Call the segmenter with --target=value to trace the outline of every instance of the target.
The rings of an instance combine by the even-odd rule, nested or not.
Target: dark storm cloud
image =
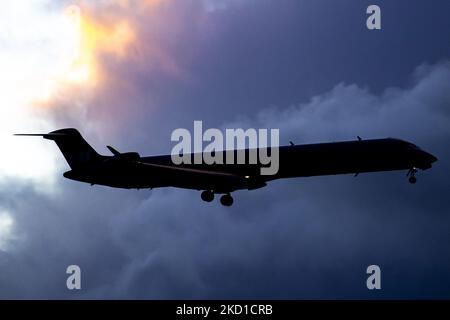
[[[133,21],[139,39],[129,49],[127,59],[120,61],[102,55],[100,60],[107,75],[107,84],[95,93],[76,92],[74,97],[65,97],[51,113],[59,115],[58,120],[61,126],[90,122],[93,129],[97,128],[104,139],[111,137],[125,147],[137,148],[141,144],[157,152],[169,152],[167,141],[173,128],[191,126],[193,120],[200,119],[213,128],[242,115],[252,117],[261,110],[274,105],[283,108],[307,100],[312,96],[329,90],[339,83],[356,83],[378,94],[388,87],[409,85],[411,70],[424,63],[437,63],[450,55],[450,43],[447,36],[450,24],[446,14],[449,4],[446,0],[433,2],[419,1],[413,5],[408,1],[379,1],[382,11],[382,31],[370,32],[365,27],[366,11],[369,1],[304,1],[290,0],[278,1],[262,0],[258,1],[224,1],[226,9],[207,12],[201,1],[167,1],[164,6],[143,11],[127,10],[120,14]],[[83,108],[76,101],[81,97]],[[123,132],[127,132],[126,138],[122,140]],[[132,127],[140,130],[127,130]]]
[[[145,86],[148,93],[156,95],[162,110],[138,112],[141,120],[158,128],[160,122],[177,126],[190,124],[195,118],[211,121],[211,126],[217,126],[224,120],[233,120],[237,114],[252,116],[263,108],[273,105],[285,107],[306,100],[311,96],[329,90],[338,82],[357,83],[378,93],[387,87],[407,84],[411,70],[425,62],[433,63],[445,58],[450,52],[450,43],[442,37],[443,30],[449,30],[450,26],[444,12],[429,9],[449,5],[443,1],[431,4],[420,3],[413,7],[408,1],[383,2],[383,32],[368,32],[365,26],[365,11],[369,3],[349,1],[250,1],[245,5],[235,6],[206,15],[189,12],[185,27],[181,29],[172,50],[167,51],[189,76],[189,82],[185,78],[153,81],[151,72],[144,73],[137,84]],[[431,18],[438,23],[434,24],[427,23]],[[405,13],[405,7],[409,8],[409,13]],[[144,105],[138,109],[148,109]]]
[[[450,258],[444,251],[449,239],[447,227],[450,222],[450,204],[443,196],[448,188],[446,173],[450,167],[446,142],[450,136],[450,117],[441,111],[450,103],[449,89],[439,83],[450,83],[450,64],[445,63],[434,66],[419,67],[420,78],[412,87],[405,89],[390,88],[380,95],[375,95],[355,85],[338,85],[331,91],[315,98],[309,103],[291,109],[284,113],[262,114],[262,126],[279,127],[284,132],[295,132],[308,140],[328,140],[332,137],[349,138],[355,133],[362,133],[368,136],[379,136],[388,132],[420,143],[437,154],[441,160],[433,170],[420,175],[420,184],[411,188],[402,173],[308,179],[286,182],[277,182],[268,188],[250,193],[237,193],[236,206],[229,210],[204,205],[189,196],[190,192],[158,192],[161,196],[152,197],[130,216],[121,216],[119,226],[124,227],[119,237],[122,243],[131,237],[132,256],[141,263],[131,266],[135,277],[129,282],[131,295],[151,297],[188,297],[239,298],[377,297],[365,288],[365,268],[371,264],[380,264],[383,271],[384,297],[427,297],[448,296]],[[134,218],[143,224],[136,237]],[[176,193],[180,198],[180,204],[170,204]]]
[[[413,187],[407,183],[404,172],[276,181],[264,189],[235,193],[235,206],[223,209],[217,202],[204,204],[196,192],[170,189],[149,191],[113,190],[59,179],[57,194],[44,194],[18,182],[1,186],[0,204],[15,217],[14,234],[7,251],[0,251],[0,298],[296,298],[449,297],[450,275],[450,258],[448,254],[450,211],[448,173],[450,169],[448,143],[450,136],[450,66],[444,59],[449,56],[448,28],[444,1],[422,2],[412,6],[406,1],[379,1],[383,11],[383,32],[374,34],[365,30],[365,3],[323,1],[249,1],[243,4],[231,3],[222,10],[205,11],[199,2],[184,1],[168,7],[156,22],[136,15],[142,43],[154,44],[177,65],[175,69],[165,68],[162,61],[145,64],[149,47],[137,45],[135,58],[120,62],[103,60],[112,76],[107,88],[87,95],[76,93],[84,105],[69,109],[73,100],[63,98],[58,104],[63,107],[52,111],[59,126],[86,124],[81,129],[100,152],[106,143],[144,153],[170,151],[170,132],[180,126],[190,128],[194,119],[205,120],[205,126],[280,127],[282,141],[308,142],[392,136],[412,140],[440,159],[432,170],[419,174],[419,183]],[[76,294],[65,289],[65,267],[76,263],[82,267],[82,291]],[[382,271],[382,292],[369,292],[365,286],[365,268],[371,264],[380,264]],[[163,29],[164,23],[174,24],[168,32]]]
[[[226,209],[216,203],[203,204],[195,192],[170,189],[140,192],[113,190],[61,182],[61,197],[38,195],[28,190],[11,194],[8,207],[17,219],[17,234],[25,237],[12,251],[2,253],[2,297],[25,297],[202,298],[300,298],[323,297],[331,298],[384,297],[448,297],[450,259],[446,251],[450,206],[445,194],[449,187],[446,173],[450,168],[448,148],[450,117],[445,108],[450,99],[448,88],[439,83],[450,83],[450,67],[448,62],[436,65],[419,67],[414,85],[406,89],[390,88],[380,95],[375,95],[356,85],[340,85],[304,104],[276,113],[272,110],[262,111],[259,116],[260,122],[248,121],[247,125],[275,126],[288,136],[299,134],[298,140],[327,140],[333,137],[350,138],[357,133],[369,136],[380,136],[387,132],[416,141],[438,155],[440,160],[432,170],[419,175],[419,184],[410,186],[403,173],[318,178],[275,182],[265,189],[249,192],[236,192],[236,206]],[[64,290],[64,267],[73,263],[82,266],[84,289],[79,295]],[[380,264],[383,274],[383,292],[376,294],[365,289],[365,268],[371,264]]]

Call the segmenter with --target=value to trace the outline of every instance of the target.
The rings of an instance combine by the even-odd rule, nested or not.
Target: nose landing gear
[[[415,176],[418,171],[415,167],[414,167],[410,169],[407,174],[407,177],[409,177],[408,181],[412,184],[414,184],[418,181],[417,180],[416,176]]]

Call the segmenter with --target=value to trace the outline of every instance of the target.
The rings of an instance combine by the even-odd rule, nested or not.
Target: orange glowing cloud
[[[88,7],[84,8],[76,6],[70,6],[66,11],[66,15],[71,18],[76,26],[77,40],[77,46],[76,51],[70,66],[63,76],[64,80],[78,84],[96,85],[101,79],[101,65],[100,60],[103,55],[108,55],[118,59],[122,59],[126,57],[127,51],[131,44],[135,41],[136,37],[135,33],[129,21],[125,19],[121,19],[117,21],[96,19],[89,11]]]
[[[158,15],[162,12],[157,7],[172,0],[114,0],[98,2],[75,0],[74,4],[67,7],[63,10],[61,22],[55,29],[60,30],[58,38],[62,48],[58,53],[57,63],[53,63],[52,72],[45,83],[45,90],[40,90],[41,94],[33,100],[33,106],[47,108],[57,105],[61,105],[61,99],[71,100],[75,97],[89,99],[94,90],[116,85],[122,81],[110,67],[115,64],[140,64],[149,71],[154,67],[174,75],[180,74],[180,70],[165,46],[164,40],[160,43],[161,39],[153,34],[144,41],[138,41],[142,38],[143,16],[147,18],[149,22],[148,27],[160,30],[162,25],[170,30],[171,26],[165,24],[166,20]],[[163,14],[167,14],[167,10],[163,10]]]
[[[116,0],[116,3],[122,7],[127,7],[127,8],[131,6],[131,4],[136,4],[136,3],[141,6],[156,6],[168,1],[169,0],[142,0],[138,1],[134,0]]]

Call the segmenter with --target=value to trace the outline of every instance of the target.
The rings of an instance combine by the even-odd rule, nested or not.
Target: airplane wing
[[[168,165],[144,162],[137,162],[137,164],[146,168],[151,169],[155,175],[162,175],[167,179],[171,179],[173,186],[201,190],[211,190],[228,192],[243,188],[255,189],[265,186],[265,182],[255,181],[247,176],[243,176],[231,173],[210,170],[189,168],[172,165]]]
[[[155,168],[163,169],[173,173],[181,173],[181,174],[185,173],[205,175],[217,177],[222,177],[237,178],[242,179],[242,177],[238,175],[229,173],[209,170],[195,169],[176,166],[165,165],[145,162],[137,162],[138,164]]]

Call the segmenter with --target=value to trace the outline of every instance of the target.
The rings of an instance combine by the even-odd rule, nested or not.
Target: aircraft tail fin
[[[17,136],[41,136],[45,139],[52,140],[56,143],[71,168],[74,169],[78,168],[90,163],[100,160],[102,156],[97,153],[85,140],[77,130],[72,128],[56,130],[46,134],[14,134]]]

